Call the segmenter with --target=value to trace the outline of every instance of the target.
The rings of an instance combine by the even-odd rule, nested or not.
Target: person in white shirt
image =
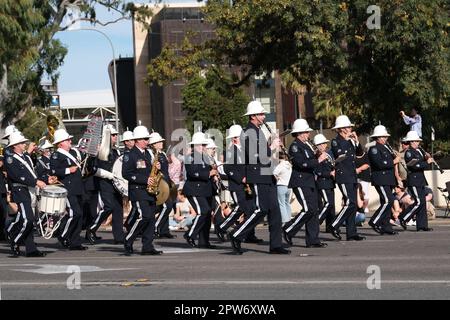
[[[275,168],[273,173],[277,180],[277,188],[278,200],[280,208],[282,223],[289,222],[292,217],[291,208],[290,204],[291,190],[288,186],[290,178],[292,171],[292,166],[290,162],[285,159],[286,158],[284,154],[280,152],[279,156],[280,162]]]

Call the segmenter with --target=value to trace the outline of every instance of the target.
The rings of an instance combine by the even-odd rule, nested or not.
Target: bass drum
[[[128,197],[128,182],[127,180],[123,178],[122,173],[123,155],[122,155],[118,158],[117,158],[114,164],[112,170],[113,175],[114,173],[114,178],[112,182],[117,191],[121,193],[123,196]]]

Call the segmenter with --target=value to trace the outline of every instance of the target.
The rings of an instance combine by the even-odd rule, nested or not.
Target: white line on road
[[[213,285],[238,285],[242,286],[255,285],[266,285],[270,286],[277,285],[340,285],[344,284],[357,285],[366,285],[367,280],[309,280],[265,281],[212,280],[185,281],[185,280],[163,280],[159,281],[100,281],[82,282],[81,286],[142,286],[157,285],[162,286]],[[1,282],[2,287],[34,287],[62,286],[66,287],[66,282]],[[427,284],[441,284],[450,285],[450,280],[383,280],[381,284],[408,284],[412,285]]]

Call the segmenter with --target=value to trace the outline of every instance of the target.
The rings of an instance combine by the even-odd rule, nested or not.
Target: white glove
[[[114,174],[106,170],[102,169],[99,168],[95,174],[96,177],[104,178],[106,179],[113,180],[115,176],[114,175]]]

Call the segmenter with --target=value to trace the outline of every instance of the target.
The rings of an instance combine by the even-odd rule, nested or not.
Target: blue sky
[[[56,37],[69,49],[63,65],[59,70],[60,74],[58,85],[59,92],[65,92],[91,90],[106,89],[111,88],[107,70],[108,63],[112,60],[112,49],[107,39],[101,34],[94,31],[79,30],[77,31],[65,31],[57,33]],[[133,57],[132,25],[131,20],[122,20],[117,23],[103,27],[99,26],[95,27],[107,34],[113,44],[116,57]],[[97,19],[103,22],[109,21],[117,19],[120,16],[100,7],[97,11]],[[197,2],[192,0],[164,0],[165,3],[176,3]],[[94,28],[90,24],[82,22],[81,28]],[[150,2],[142,0],[134,2],[147,3]]]

